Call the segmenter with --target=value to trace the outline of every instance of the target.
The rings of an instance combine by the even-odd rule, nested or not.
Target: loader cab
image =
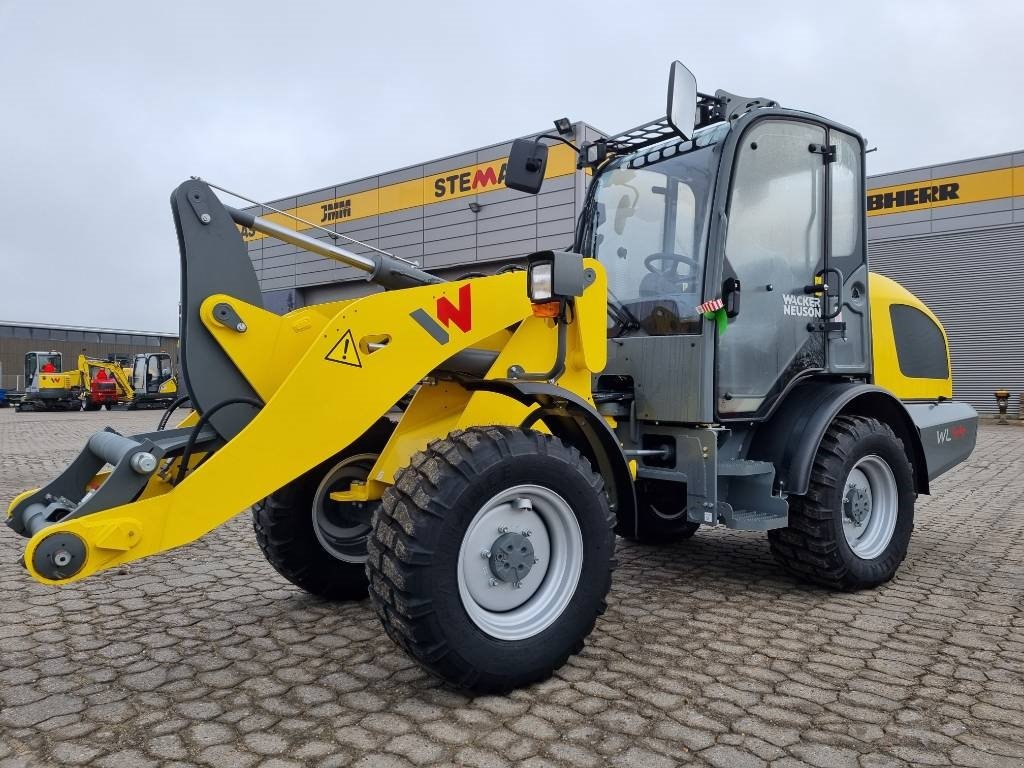
[[[32,351],[25,354],[25,391],[39,391],[39,374],[44,373],[63,373],[61,353],[54,351],[47,352],[43,351]]]
[[[598,389],[612,381],[631,383],[639,419],[679,422],[757,421],[767,417],[784,392],[806,376],[835,374],[867,378],[870,374],[862,139],[854,132],[807,113],[764,106],[697,131],[691,140],[673,140],[610,160],[595,173],[577,249],[602,261],[609,278],[609,363]],[[698,308],[711,300],[722,300],[729,322],[720,329]]]

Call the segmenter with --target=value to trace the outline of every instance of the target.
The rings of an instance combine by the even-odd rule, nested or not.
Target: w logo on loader
[[[450,328],[452,324],[464,333],[470,331],[472,327],[472,312],[471,285],[467,283],[459,288],[458,295],[458,305],[454,304],[448,297],[444,296],[439,297],[436,302],[436,319],[421,308],[411,312],[410,316],[440,344],[448,344],[450,336],[446,328]]]

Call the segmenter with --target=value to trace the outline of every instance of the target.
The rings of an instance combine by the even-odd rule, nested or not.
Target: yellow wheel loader
[[[864,142],[856,132],[820,117],[722,91],[704,95],[678,61],[671,68],[668,115],[630,131],[578,147],[579,161],[593,176],[572,251],[532,253],[527,270],[447,282],[378,250],[361,255],[227,206],[198,178],[178,186],[171,201],[182,256],[181,375],[196,410],[175,428],[128,436],[109,430],[92,435],[80,456],[55,481],[12,500],[8,525],[28,539],[24,560],[28,573],[43,584],[61,585],[188,543],[250,507],[258,543],[281,575],[311,593],[343,601],[369,596],[388,635],[424,667],[457,686],[496,692],[544,679],[580,649],[604,608],[614,563],[615,534],[656,544],[687,538],[702,524],[767,532],[772,552],[787,569],[835,589],[859,589],[888,581],[908,552],[916,495],[929,492],[930,481],[971,454],[978,420],[970,406],[953,401],[946,337],[938,319],[905,289],[868,271],[864,195]],[[254,230],[364,270],[383,293],[278,314],[266,311],[239,229]],[[506,185],[533,194],[542,184],[550,136],[515,142],[507,166]],[[383,415],[414,387],[413,400],[395,424]]]

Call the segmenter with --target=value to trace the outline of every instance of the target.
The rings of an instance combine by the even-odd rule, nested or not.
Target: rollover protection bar
[[[322,241],[229,206],[225,206],[232,219],[239,225],[356,268],[368,273],[367,280],[378,284],[387,290],[443,283],[442,279],[424,271],[407,261],[387,254],[372,252],[368,255],[361,255],[341,247],[327,244]]]

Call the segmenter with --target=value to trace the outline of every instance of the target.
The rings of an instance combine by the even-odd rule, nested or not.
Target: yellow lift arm
[[[127,438],[108,432],[94,436],[82,457],[46,489],[24,492],[11,503],[8,515],[30,536],[24,564],[35,579],[48,584],[64,583],[191,542],[331,457],[361,436],[413,387],[421,386],[364,486],[353,488],[354,497],[376,499],[394,479],[395,471],[432,438],[463,426],[522,423],[532,405],[488,389],[487,381],[509,382],[510,371],[590,403],[591,376],[605,365],[606,283],[602,267],[592,259],[583,261],[589,282],[564,319],[535,316],[523,272],[388,291],[352,301],[305,308],[280,316],[224,293],[203,298],[198,319],[263,402],[249,422],[215,451],[198,443],[179,482],[182,435],[207,429],[194,414],[176,430]],[[493,362],[475,386],[467,386],[458,373],[460,354],[475,354]],[[119,487],[135,481],[134,501],[97,509],[94,497],[116,498]],[[57,495],[79,501],[70,509],[55,509],[49,500]],[[103,459],[116,466],[112,473],[99,472]],[[92,465],[83,458],[92,451]]]

